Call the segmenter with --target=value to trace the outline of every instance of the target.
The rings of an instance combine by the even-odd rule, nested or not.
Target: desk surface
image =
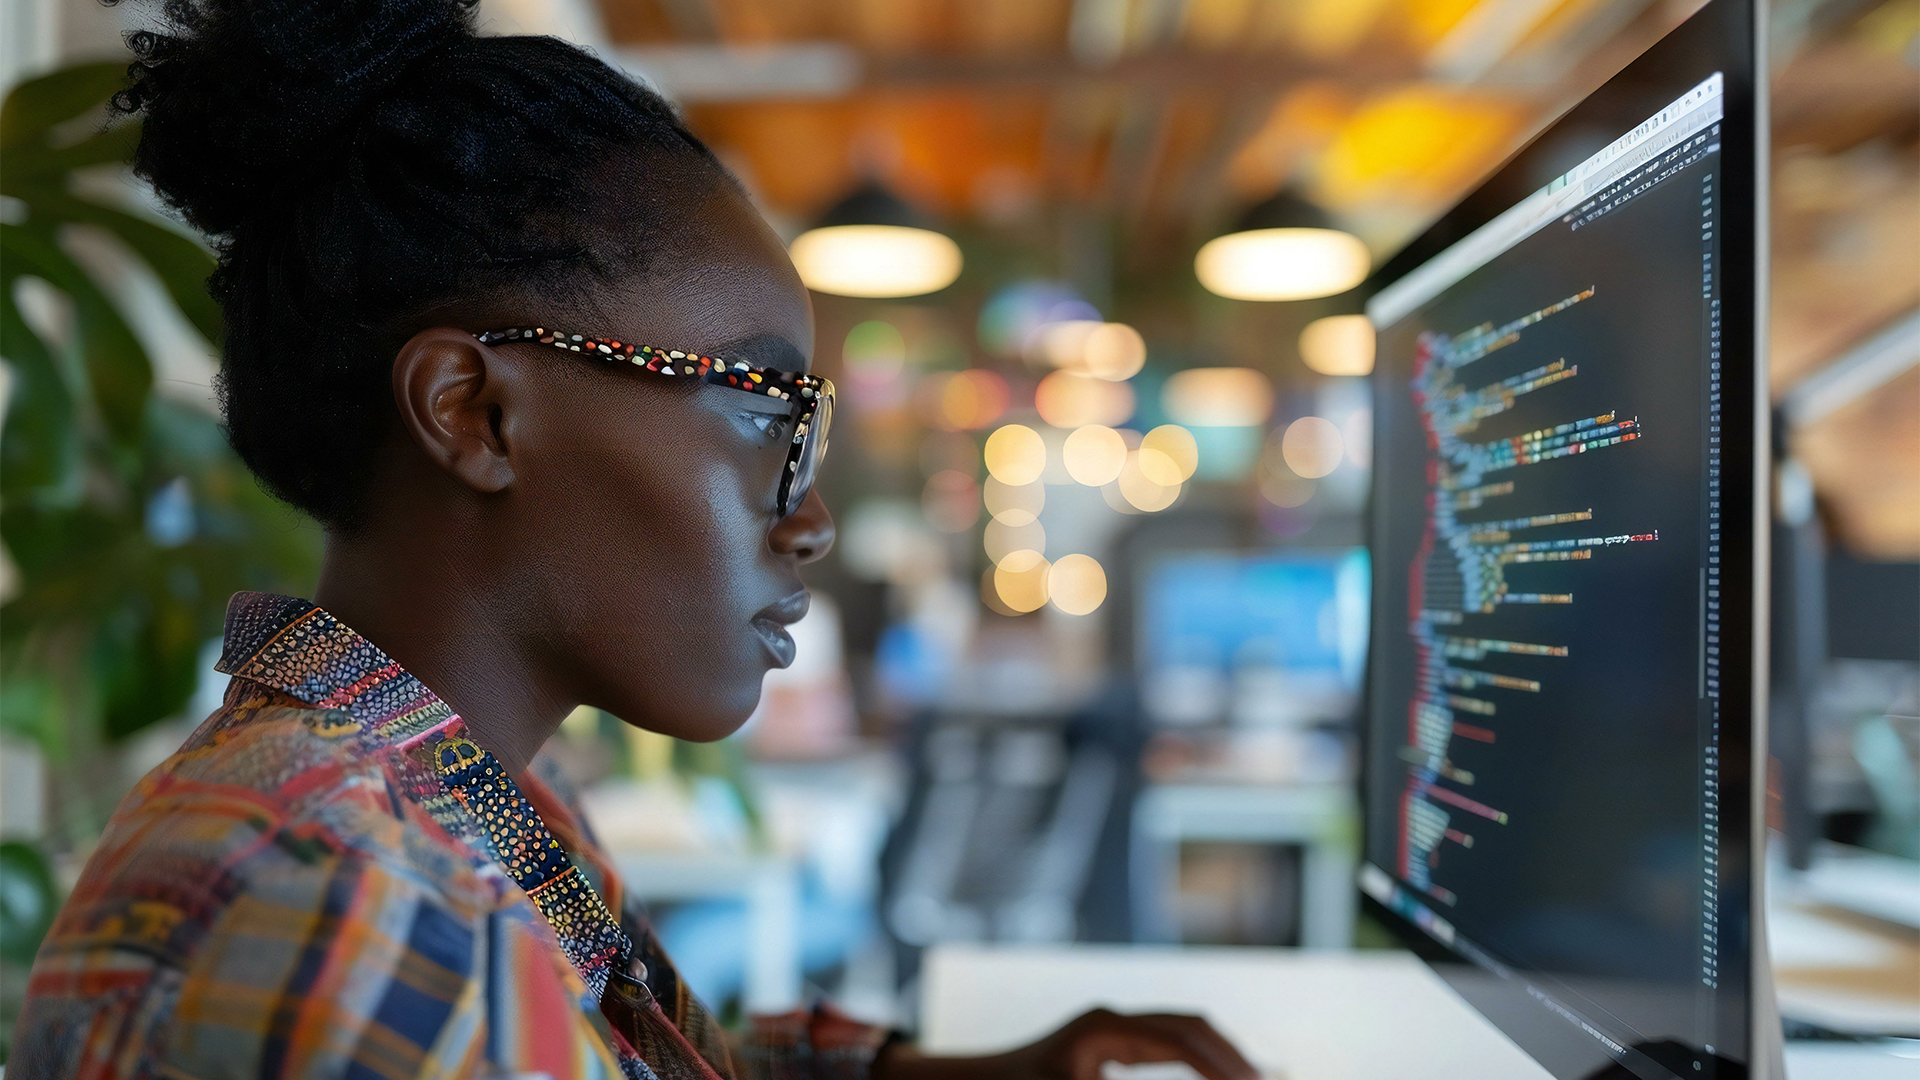
[[[1418,959],[1407,953],[1105,946],[939,949],[929,952],[923,983],[922,1045],[931,1053],[978,1053],[1029,1042],[1097,1003],[1123,1011],[1198,1012],[1230,1036],[1258,1066],[1288,1080],[1416,1080],[1552,1080],[1551,1076],[1465,1003]]]
[[[1105,1005],[1122,1011],[1169,1010],[1205,1015],[1263,1069],[1286,1080],[1548,1080],[1552,1077],[1469,1006],[1419,961],[1407,953],[1107,946],[993,947],[944,946],[928,952],[922,987],[922,1047],[933,1053],[983,1053],[1029,1042],[1090,1007]],[[1920,1059],[1895,1057],[1883,1047],[1789,1043],[1787,1054],[1789,1080],[1911,1080],[1920,1073]]]

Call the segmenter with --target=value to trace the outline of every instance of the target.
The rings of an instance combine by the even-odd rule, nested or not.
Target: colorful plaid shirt
[[[142,780],[118,808],[34,962],[10,1071],[26,1079],[345,1077],[363,1080],[434,1077],[833,1080],[863,1078],[884,1034],[823,1009],[760,1020],[744,1038],[726,1033],[687,989],[576,811],[530,771],[517,781],[468,738],[452,709],[370,643],[305,600],[241,593],[231,604],[221,670],[233,676],[223,704],[170,759]]]

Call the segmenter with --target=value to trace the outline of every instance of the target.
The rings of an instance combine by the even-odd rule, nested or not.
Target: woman
[[[447,0],[172,0],[161,31],[140,34],[122,109],[145,120],[136,170],[218,247],[211,287],[227,314],[220,391],[233,445],[264,485],[326,526],[328,550],[315,602],[244,593],[232,602],[222,669],[234,676],[223,706],[120,807],[37,958],[14,1047],[14,1076],[63,1077],[1095,1077],[1103,1060],[1184,1060],[1214,1080],[1254,1075],[1220,1037],[1194,1018],[1087,1015],[1033,1046],[988,1059],[932,1059],[825,1009],[766,1021],[737,1046],[690,995],[572,809],[526,770],[565,715],[582,702],[683,740],[721,739],[747,718],[766,670],[792,661],[790,625],[808,606],[798,568],[828,550],[834,527],[812,483],[831,416],[831,385],[806,373],[813,331],[808,297],[778,243],[732,179],[660,98],[555,39],[476,36],[466,4]]]

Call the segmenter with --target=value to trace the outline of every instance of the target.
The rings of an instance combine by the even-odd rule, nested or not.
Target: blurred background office
[[[791,669],[769,676],[761,709],[738,736],[713,746],[680,745],[582,709],[548,750],[582,787],[591,815],[697,990],[725,1010],[779,1010],[822,991],[865,1018],[912,1025],[925,949],[955,942],[1109,942],[1386,947],[1358,910],[1355,712],[1366,655],[1371,336],[1356,285],[1529,137],[1693,11],[1686,0],[482,0],[482,19],[501,32],[557,33],[650,80],[677,102],[789,243],[819,317],[814,366],[840,386],[841,414],[821,485],[840,525]],[[210,665],[227,595],[240,587],[310,592],[319,535],[259,493],[219,439],[210,387],[218,315],[196,283],[211,263],[119,165],[130,142],[99,124],[130,12],[81,0],[5,0],[0,79],[21,91],[1,118],[6,416],[0,581],[0,900],[5,1028],[43,923],[121,793],[192,731],[224,689]],[[1786,1004],[1806,1019],[1920,1033],[1920,626],[1920,3],[1911,0],[1780,0],[1773,4],[1772,381],[1776,410],[1773,811],[1780,838],[1776,952]]]

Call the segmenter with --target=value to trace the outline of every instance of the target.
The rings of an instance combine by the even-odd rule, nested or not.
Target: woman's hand
[[[1004,1054],[982,1058],[929,1058],[902,1044],[891,1048],[874,1064],[874,1080],[970,1080],[992,1078],[1011,1080],[1100,1080],[1103,1063],[1184,1062],[1208,1080],[1258,1080],[1259,1073],[1216,1031],[1200,1017],[1168,1014],[1124,1015],[1098,1008],[1079,1017],[1036,1043]]]

